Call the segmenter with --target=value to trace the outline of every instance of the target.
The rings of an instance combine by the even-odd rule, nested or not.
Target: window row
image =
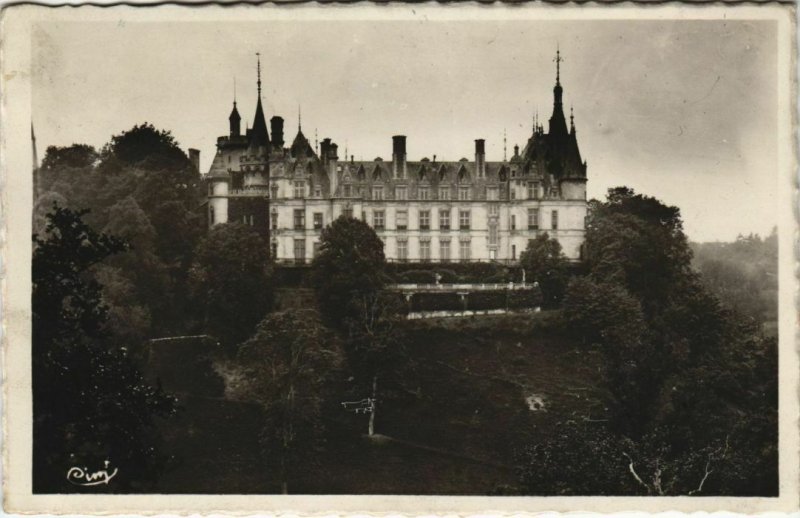
[[[471,226],[471,210],[458,210],[457,228],[451,226],[452,215],[450,209],[439,209],[438,214],[439,230],[449,231],[454,228],[461,230],[469,230]],[[540,210],[536,208],[529,208],[527,214],[527,230],[540,230]],[[432,230],[431,210],[419,210],[418,217],[419,231]],[[306,227],[305,209],[293,209],[293,229],[303,231]],[[409,226],[408,210],[398,210],[395,214],[395,229],[400,230],[407,230]],[[373,210],[372,215],[372,225],[375,230],[382,230],[386,228],[385,210]],[[324,218],[322,212],[313,212],[313,229],[320,230],[324,227]],[[555,230],[559,228],[558,210],[552,210],[550,217],[550,229]],[[271,215],[271,227],[274,231],[279,228],[279,219],[277,211],[273,211]],[[510,230],[517,230],[517,217],[513,213],[510,217]],[[497,232],[496,218],[489,223],[490,239],[493,231]],[[353,217],[351,207],[343,210],[342,216]],[[496,206],[490,206],[489,216],[497,216]],[[243,222],[253,225],[252,216],[248,219],[244,216]],[[362,220],[366,221],[366,213],[362,211]],[[212,206],[211,219],[213,225],[213,208]]]
[[[469,230],[471,225],[471,214],[470,210],[459,210],[458,215],[457,228],[460,230]],[[438,214],[439,230],[451,230],[451,211],[448,209],[441,209]],[[395,228],[398,230],[404,230],[408,229],[408,212],[405,210],[399,210],[395,212]],[[418,216],[419,230],[431,230],[431,210],[420,210]],[[381,210],[374,210],[372,213],[372,225],[374,229],[379,230],[385,229],[385,211]],[[361,218],[366,219],[363,212]]]

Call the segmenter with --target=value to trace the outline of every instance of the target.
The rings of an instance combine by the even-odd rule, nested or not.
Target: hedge
[[[411,305],[412,311],[426,311],[449,310],[463,310],[464,308],[461,298],[457,293],[417,293],[412,296],[411,301]]]
[[[438,273],[444,276],[441,282],[448,283],[454,283],[458,282],[465,283],[506,282],[512,281],[519,282],[521,278],[520,268],[516,266],[508,266],[496,263],[488,262],[461,263],[455,261],[447,263],[388,263],[386,271],[397,282],[401,282],[402,276],[408,272],[422,271]]]
[[[466,310],[509,309],[535,308],[541,305],[541,292],[537,289],[529,289],[527,290],[508,290],[474,291],[466,295]],[[411,299],[411,311],[427,311],[450,310],[459,311],[464,310],[464,302],[458,293],[448,292],[444,293],[415,293]]]

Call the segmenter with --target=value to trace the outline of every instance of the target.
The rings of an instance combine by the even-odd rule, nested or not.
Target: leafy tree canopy
[[[290,310],[271,314],[259,323],[254,335],[243,344],[238,353],[238,359],[244,370],[244,395],[264,407],[266,418],[261,436],[266,462],[273,465],[278,459],[283,493],[287,493],[292,469],[313,464],[314,454],[318,451],[324,426],[321,417],[322,407],[330,396],[330,386],[344,358],[335,337],[322,325],[316,312],[312,310]]]
[[[239,344],[246,340],[271,308],[272,302],[272,290],[267,243],[252,227],[237,223],[228,223],[214,226],[197,247],[191,273],[193,295],[199,307],[204,308],[205,328],[227,345]]]
[[[383,243],[373,230],[365,222],[352,218],[340,217],[324,228],[321,235],[319,252],[312,263],[313,275],[320,311],[326,324],[343,330],[347,320],[360,313],[359,308],[353,304],[365,295],[369,296],[379,291],[385,283],[385,257],[383,249]]]
[[[156,129],[152,124],[146,122],[118,135],[113,136],[111,140],[104,148],[102,152],[103,161],[107,163],[114,160],[128,166],[135,166],[146,169],[167,169],[192,167],[185,153],[179,148],[178,144],[170,132]]]
[[[35,236],[32,269],[33,342],[32,346],[34,423],[33,485],[35,491],[66,492],[77,490],[63,479],[64,466],[102,466],[107,459],[126,474],[115,481],[114,489],[134,491],[152,487],[163,465],[153,421],[156,416],[168,416],[173,412],[174,401],[146,383],[128,356],[127,351],[109,342],[104,330],[108,311],[101,301],[102,286],[88,274],[88,269],[108,257],[125,249],[125,243],[114,237],[97,233],[82,221],[83,212],[76,212],[56,206],[47,218],[46,236]]]
[[[557,307],[563,297],[567,281],[567,260],[557,239],[551,238],[546,232],[529,241],[527,248],[520,256],[520,264],[526,270],[528,282],[538,282],[542,291],[543,301],[546,307]]]
[[[46,151],[45,156],[41,164],[40,169],[44,171],[51,171],[59,169],[76,168],[86,168],[94,166],[100,156],[93,147],[85,144],[73,144],[70,146],[61,147],[55,146],[49,146]]]

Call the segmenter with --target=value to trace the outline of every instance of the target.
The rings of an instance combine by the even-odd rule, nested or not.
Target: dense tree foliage
[[[397,296],[382,291],[386,281],[385,270],[385,259],[382,241],[365,222],[351,218],[340,217],[322,231],[320,250],[312,265],[318,303],[326,324],[340,333],[348,365],[356,380],[355,389],[377,400],[379,380],[388,382],[390,390],[395,383],[403,355],[403,342],[396,323],[404,308]],[[374,406],[369,421],[369,434],[374,433],[374,423],[377,410]]]
[[[99,155],[93,147],[85,144],[74,144],[66,147],[49,146],[46,151],[45,157],[41,164],[40,169],[44,171],[62,171],[66,169],[77,168],[90,168],[98,161]]]
[[[146,383],[128,356],[126,349],[115,344],[104,331],[107,317],[107,309],[102,302],[102,287],[89,273],[90,269],[109,256],[125,250],[126,244],[117,238],[96,232],[82,221],[83,212],[76,212],[56,206],[48,216],[45,236],[34,236],[32,295],[33,327],[32,359],[34,419],[33,474],[34,492],[64,492],[78,489],[65,481],[64,474],[72,466],[102,469],[106,460],[121,471],[110,490],[135,491],[152,487],[163,464],[153,424],[154,417],[171,415],[174,401]]]
[[[567,260],[557,239],[551,238],[546,232],[529,241],[527,248],[520,256],[520,265],[526,270],[528,282],[538,282],[542,293],[544,307],[551,308],[559,306],[563,297],[568,278],[567,265]]]
[[[319,251],[312,264],[314,285],[316,290],[320,311],[326,324],[332,327],[342,330],[347,328],[347,321],[362,313],[361,304],[365,297],[371,298],[382,289],[385,282],[385,257],[383,249],[383,243],[371,227],[364,222],[353,218],[340,217],[324,228],[321,234]]]
[[[571,280],[564,300],[564,313],[571,331],[588,347],[599,348],[606,360],[606,376],[613,399],[608,412],[608,431],[615,438],[609,441],[599,428],[596,436],[571,426],[570,431],[535,446],[528,453],[587,449],[603,460],[596,468],[574,471],[567,467],[550,473],[560,481],[549,485],[531,475],[542,454],[529,455],[523,464],[521,481],[525,491],[572,494],[595,493],[630,494],[630,480],[636,483],[634,493],[657,495],[693,494],[776,495],[777,489],[777,354],[775,341],[764,337],[757,328],[721,304],[691,268],[692,253],[683,231],[679,210],[623,187],[610,190],[606,203],[592,202],[586,241],[588,276]],[[618,465],[620,456],[625,457],[628,480],[610,487],[609,466]]]
[[[268,244],[252,227],[237,223],[229,223],[215,226],[201,242],[196,251],[192,274],[193,295],[204,317],[203,326],[206,331],[217,337],[228,346],[238,345],[251,336],[257,325],[272,308],[272,295],[271,274],[268,256]]]
[[[103,301],[110,306],[111,320],[123,324],[107,326],[119,339],[136,348],[141,337],[177,334],[190,330],[197,324],[188,295],[188,273],[194,250],[204,232],[199,175],[170,133],[145,123],[113,137],[99,154],[90,145],[78,144],[62,148],[53,146],[48,148],[38,174],[39,198],[35,201],[34,230],[43,231],[46,213],[54,201],[73,210],[92,209],[84,218],[92,227],[123,236],[131,245],[127,251],[117,254],[92,271],[105,279]],[[124,322],[126,306],[133,308],[128,322]]]
[[[283,494],[288,493],[291,471],[303,466],[307,469],[311,464],[322,439],[323,422],[321,418],[322,406],[329,397],[330,385],[344,359],[335,336],[323,327],[316,312],[312,310],[290,310],[269,315],[259,325],[254,335],[242,345],[238,353],[238,359],[243,369],[246,395],[265,409],[265,420],[262,435],[265,462],[274,465],[277,458]]]
[[[758,323],[770,323],[774,326],[777,319],[778,277],[778,257],[777,228],[770,235],[763,239],[757,235],[740,236],[732,243],[716,242],[691,244],[694,253],[693,264],[702,275],[702,282],[728,307]]]

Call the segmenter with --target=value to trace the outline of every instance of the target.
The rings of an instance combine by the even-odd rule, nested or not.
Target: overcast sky
[[[313,143],[315,127],[321,139],[328,136],[358,159],[391,158],[391,135],[407,134],[410,161],[435,154],[443,161],[473,156],[475,138],[485,138],[489,160],[503,159],[503,131],[507,131],[509,157],[514,144],[525,145],[537,107],[544,125],[552,110],[556,44],[561,47],[565,109],[573,105],[581,153],[588,162],[589,196],[602,198],[609,186],[626,185],[681,208],[689,238],[701,241],[734,239],[738,233],[768,233],[777,221],[777,152],[776,23],[772,21],[516,21],[387,21],[178,23],[48,23],[36,29],[33,41],[33,119],[41,158],[46,146],[85,143],[100,147],[113,135],[145,121],[172,132],[183,148],[200,148],[203,170],[209,166],[217,136],[226,134],[236,77],[239,112],[251,124],[256,100],[255,51],[262,54],[263,99],[268,118],[277,114],[286,119],[285,138],[289,143],[296,133],[298,104],[302,106],[303,131]]]

